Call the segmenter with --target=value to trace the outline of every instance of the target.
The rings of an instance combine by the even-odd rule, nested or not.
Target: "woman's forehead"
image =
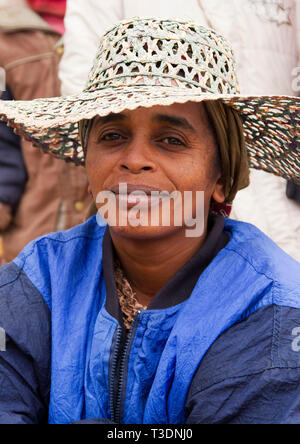
[[[175,126],[184,130],[196,132],[196,128],[199,128],[199,123],[206,124],[209,122],[203,105],[198,103],[189,102],[184,104],[175,104],[168,106],[154,106],[150,108],[141,107],[134,110],[125,110],[120,113],[112,113],[104,117],[100,116],[95,117],[93,126],[100,126],[115,122],[134,123],[137,121],[150,124],[167,124],[171,126]]]

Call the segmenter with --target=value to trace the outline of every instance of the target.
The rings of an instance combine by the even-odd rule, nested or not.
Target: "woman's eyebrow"
[[[167,123],[173,126],[174,126],[191,131],[196,132],[194,128],[188,121],[188,120],[182,117],[166,115],[164,114],[158,114],[153,117],[153,121],[159,123]]]
[[[96,120],[96,124],[104,125],[105,124],[117,121],[119,121],[127,119],[126,115],[122,113],[112,113],[108,115],[103,117],[99,116],[97,116]]]

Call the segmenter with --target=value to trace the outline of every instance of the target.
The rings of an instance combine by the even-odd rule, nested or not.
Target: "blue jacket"
[[[68,423],[90,418],[100,418],[125,423],[277,423],[300,422],[300,265],[287,255],[256,228],[244,223],[226,220],[225,228],[230,240],[203,272],[190,296],[178,304],[159,309],[138,312],[126,344],[118,321],[116,301],[107,297],[108,282],[104,279],[102,249],[105,228],[98,226],[94,217],[85,223],[70,230],[45,236],[28,245],[12,263],[0,268],[0,326],[6,334],[6,350],[0,353],[0,423],[39,423],[47,420],[51,423]]]

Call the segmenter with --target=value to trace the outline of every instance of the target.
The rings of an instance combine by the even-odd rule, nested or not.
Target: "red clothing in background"
[[[61,34],[63,34],[65,30],[64,25],[64,17],[66,9],[66,0],[27,0],[29,7],[36,12],[56,31]]]

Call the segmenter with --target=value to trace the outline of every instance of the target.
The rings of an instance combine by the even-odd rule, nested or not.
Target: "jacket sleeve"
[[[187,424],[300,424],[300,308],[270,306],[260,309],[245,320],[233,326],[219,337],[208,351],[194,376],[186,402]]]
[[[27,179],[27,174],[23,159],[20,141],[20,137],[14,133],[12,128],[7,126],[5,122],[0,122],[0,202],[8,205],[13,209],[15,209],[19,202],[23,193]],[[2,100],[11,100],[12,97],[8,89],[6,90],[1,97]]]
[[[26,276],[13,262],[0,268],[0,424],[35,424],[46,423],[48,418],[48,411],[50,384],[50,312],[42,297]]]
[[[75,94],[83,90],[85,85],[96,54],[99,38],[112,26],[124,18],[122,14],[123,8],[123,0],[111,0],[107,2],[96,0],[90,0],[86,3],[81,0],[72,0],[67,2],[67,8],[65,18],[64,53],[60,64],[59,73],[62,95],[68,95]]]
[[[300,368],[296,369],[278,368],[279,369],[269,369],[257,374],[244,375],[240,377],[229,378],[202,391],[194,394],[189,405],[190,410],[187,419],[187,424],[300,424]]]

